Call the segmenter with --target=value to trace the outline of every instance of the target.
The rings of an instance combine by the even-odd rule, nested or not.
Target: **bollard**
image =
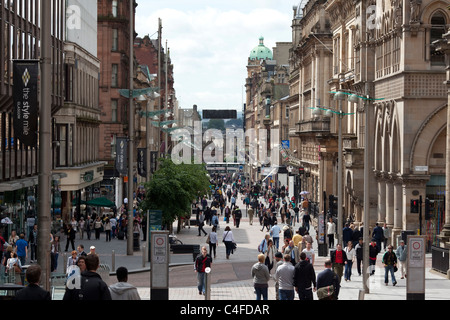
[[[115,266],[115,250],[112,250],[112,265],[111,263],[112,267],[112,271],[114,272],[116,271]]]
[[[206,269],[205,267],[205,300],[211,300],[211,268],[207,267]]]
[[[146,247],[144,244],[142,247],[142,267],[145,268],[146,262]]]

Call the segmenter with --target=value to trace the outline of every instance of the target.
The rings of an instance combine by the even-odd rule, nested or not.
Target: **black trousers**
[[[67,239],[65,250],[66,251],[68,251],[69,243],[70,242],[72,247],[72,251],[75,250],[74,239]]]

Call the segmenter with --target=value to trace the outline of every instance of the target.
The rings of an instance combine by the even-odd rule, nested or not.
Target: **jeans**
[[[295,293],[294,290],[287,290],[279,289],[279,294],[280,300],[294,300]]]
[[[274,237],[272,238],[273,240],[274,245],[278,251],[279,247],[279,237]]]
[[[268,300],[268,286],[264,287],[255,286],[254,288],[256,293],[256,300],[261,300],[261,296],[263,299],[264,300]]]
[[[345,266],[345,271],[344,276],[345,280],[350,280],[352,272],[352,267],[353,261],[351,260],[347,260],[347,264]]]
[[[387,284],[389,282],[388,279],[388,274],[390,271],[391,275],[391,279],[393,284],[396,283],[396,280],[394,272],[394,266],[392,265],[389,265],[385,266],[385,283]]]
[[[198,284],[197,286],[199,293],[201,293],[205,294],[205,275],[207,275],[203,272],[197,272],[197,280]]]

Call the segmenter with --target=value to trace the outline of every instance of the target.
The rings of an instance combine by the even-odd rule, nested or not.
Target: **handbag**
[[[15,273],[21,273],[22,271],[17,262],[16,261],[14,265],[13,265]]]
[[[208,235],[206,241],[207,244],[210,244],[210,235]]]
[[[330,286],[323,287],[317,290],[317,295],[319,300],[325,300],[330,299],[333,297],[334,293],[334,285],[330,285]]]

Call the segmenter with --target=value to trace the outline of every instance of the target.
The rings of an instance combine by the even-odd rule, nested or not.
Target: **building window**
[[[72,145],[72,127],[68,124],[56,124],[56,134],[54,143],[55,145],[55,161],[56,167],[66,167],[72,165],[72,149],[71,151]]]
[[[118,49],[118,29],[112,29],[112,51],[117,51]]]
[[[445,17],[442,12],[438,12],[433,15],[431,20],[430,41],[431,45],[430,46],[430,59],[432,65],[445,65],[445,56],[443,52],[436,52],[436,46],[432,43],[437,40],[442,40],[442,36],[446,33],[446,22]]]
[[[118,116],[117,118],[118,112],[118,100],[112,100],[111,103],[111,121],[113,122],[117,122],[118,120]]]
[[[117,0],[113,0],[112,3],[112,15],[113,17],[117,17],[118,15],[118,2]]]
[[[113,64],[112,67],[112,74],[111,83],[111,87],[118,87],[118,66],[117,64]]]

